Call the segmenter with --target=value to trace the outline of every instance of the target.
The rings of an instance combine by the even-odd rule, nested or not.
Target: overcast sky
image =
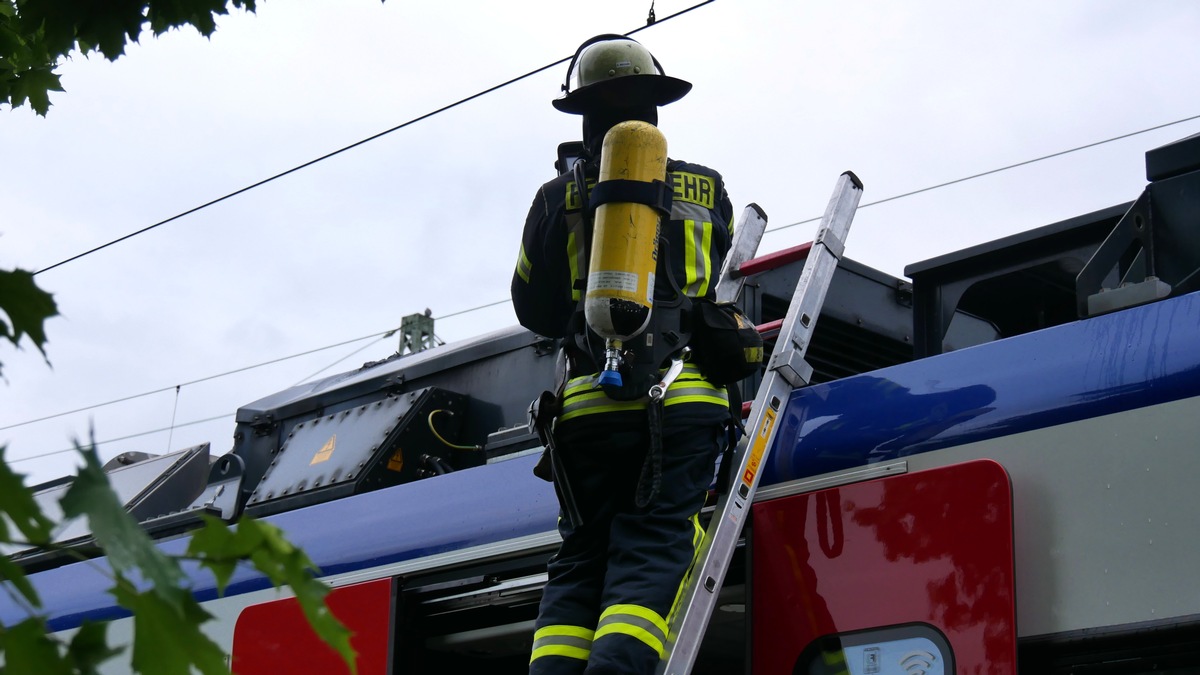
[[[230,450],[236,408],[310,378],[353,369],[396,352],[399,338],[368,339],[181,387],[174,386],[397,328],[404,315],[432,309],[438,337],[450,343],[516,323],[507,294],[523,221],[537,186],[552,176],[556,144],[579,137],[579,119],[551,108],[566,68],[562,65],[36,277],[55,296],[62,316],[47,322],[49,366],[33,348],[0,347],[0,438],[11,461],[65,450],[93,424],[103,459],[131,449],[158,454],[208,441],[216,455]],[[751,201],[764,207],[770,222],[761,253],[811,240],[815,224],[780,227],[821,214],[839,173],[852,169],[865,183],[863,204],[1200,114],[1200,3],[1181,0],[945,2],[719,0],[637,34],[671,74],[693,82],[692,94],[659,112],[671,156],[708,165],[725,174],[737,215]],[[44,120],[25,107],[0,112],[0,267],[39,270],[565,57],[586,37],[644,26],[649,0],[551,1],[260,0],[258,13],[226,16],[210,41],[188,29],[133,45],[119,62],[77,58],[62,69],[64,87]],[[1200,131],[1198,119],[1043,162],[859,210],[845,255],[898,277],[909,263],[1135,199],[1145,186],[1144,151]],[[74,455],[63,453],[17,464],[33,484],[72,470]],[[657,0],[659,20],[696,3]],[[137,398],[35,423],[24,422],[128,397]]]

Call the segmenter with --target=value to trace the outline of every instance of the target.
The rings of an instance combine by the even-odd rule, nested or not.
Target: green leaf
[[[351,632],[330,611],[324,600],[329,591],[327,586],[315,579],[309,579],[305,581],[294,581],[289,583],[311,628],[323,641],[340,654],[352,674],[356,673],[356,653],[350,642]]]
[[[356,672],[355,653],[350,643],[351,633],[329,610],[324,600],[330,588],[312,576],[317,568],[302,550],[294,546],[284,538],[282,531],[270,524],[250,519],[242,519],[239,523],[239,531],[249,524],[260,531],[264,546],[251,555],[251,561],[261,570],[274,580],[279,578],[291,588],[309,624],[319,637],[340,654],[352,673]]]
[[[49,69],[38,68],[29,70],[19,76],[15,86],[28,98],[30,105],[38,115],[45,116],[51,105],[49,98],[49,91],[64,91],[60,83],[60,76]]]
[[[0,446],[0,510],[22,534],[27,542],[37,545],[45,544],[50,541],[54,523],[43,514],[32,493],[24,484],[24,475],[15,473],[4,457],[6,446]]]
[[[40,598],[20,567],[4,556],[0,556],[0,579],[13,585],[33,608],[41,608]]]
[[[328,610],[325,600],[330,588],[313,575],[320,572],[304,552],[289,542],[276,526],[247,517],[241,517],[234,532],[218,519],[208,518],[203,528],[193,534],[187,555],[199,558],[202,566],[212,570],[217,579],[218,588],[222,592],[232,574],[236,561],[246,558],[277,587],[285,585],[291,588],[305,616],[315,633],[341,655],[351,672],[356,672],[355,652],[350,643],[351,632]]]
[[[38,349],[45,355],[44,345],[46,340],[43,324],[45,320],[57,314],[57,308],[52,295],[38,288],[33,279],[33,273],[25,270],[0,270],[0,308],[8,317],[11,327],[0,319],[0,337],[5,337],[16,345],[24,335],[28,335]]]
[[[22,58],[28,58],[28,49],[25,45],[25,41],[22,37],[13,27],[13,22],[10,17],[6,16],[0,11],[0,58],[10,63],[14,61],[20,63]],[[4,7],[3,0],[0,0],[0,10]]]
[[[59,57],[68,53],[73,46],[77,23],[87,11],[87,6],[73,0],[22,0],[17,6],[17,24],[28,40],[41,42],[45,45],[46,53],[44,65],[52,65]]]
[[[84,621],[68,646],[67,658],[73,665],[76,673],[80,675],[94,675],[98,673],[98,666],[121,653],[124,648],[114,648],[107,645],[106,631],[109,624],[105,622]]]
[[[212,571],[216,580],[218,594],[223,594],[239,560],[246,558],[257,547],[259,542],[249,540],[252,533],[251,528],[245,528],[241,538],[222,521],[211,516],[203,515],[204,524],[201,529],[194,531],[190,539],[186,555],[198,559],[201,566]]]
[[[138,592],[126,581],[112,590],[119,603],[134,612],[134,634],[132,665],[135,672],[157,675],[190,675],[193,664],[205,675],[228,675],[224,652],[201,631],[199,626],[212,617],[190,596],[179,606],[166,601],[155,591]]]
[[[47,626],[42,618],[31,618],[9,627],[0,633],[0,645],[4,658],[4,674],[9,675],[74,675],[69,662],[63,657],[58,644],[47,636]]]
[[[85,55],[98,50],[106,58],[114,61],[124,54],[127,44],[138,42],[145,26],[149,24],[155,36],[171,28],[193,25],[202,35],[209,36],[216,30],[216,17],[228,14],[230,6],[252,12],[256,10],[256,0],[0,0],[0,104],[7,103],[17,108],[28,101],[37,114],[45,116],[50,105],[48,92],[62,90],[55,69],[62,60],[77,51]]]
[[[184,576],[177,562],[163,554],[139,525],[128,513],[113,491],[100,464],[94,447],[78,448],[86,463],[60,502],[65,517],[87,516],[91,531],[97,543],[103,548],[114,571],[123,574],[136,570],[153,585],[153,592],[165,601],[179,608],[192,595],[182,587]]]

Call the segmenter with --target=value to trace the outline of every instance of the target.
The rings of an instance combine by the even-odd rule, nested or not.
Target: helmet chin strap
[[[642,107],[614,109],[599,109],[585,113],[583,117],[583,140],[586,148],[592,157],[600,157],[604,136],[613,126],[623,121],[636,120],[658,125],[658,110],[656,106],[651,105]]]

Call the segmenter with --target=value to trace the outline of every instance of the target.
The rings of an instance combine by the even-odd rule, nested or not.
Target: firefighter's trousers
[[[576,525],[560,515],[559,530],[564,542],[548,565],[548,578],[541,604],[530,667],[530,674],[653,674],[663,652],[668,621],[685,575],[693,564],[704,531],[698,517],[714,478],[715,461],[722,443],[726,412],[713,405],[686,406],[701,412],[685,416],[668,414],[662,429],[662,472],[657,494],[643,509],[636,506],[636,493],[650,439],[644,412],[633,421],[619,424],[579,425],[560,438],[561,456],[582,521]]]

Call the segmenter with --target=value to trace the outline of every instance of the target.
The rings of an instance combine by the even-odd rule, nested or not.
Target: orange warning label
[[[318,452],[314,456],[310,462],[310,466],[329,460],[334,452],[336,444],[336,434],[333,434],[326,442]]]
[[[761,464],[762,458],[768,445],[776,416],[776,411],[768,407],[764,412],[764,416],[756,434],[750,450],[749,458],[742,479],[743,483],[748,486],[752,486]]]
[[[387,464],[387,469],[393,471],[398,472],[402,471],[404,464],[403,450],[399,448],[391,455]]]

